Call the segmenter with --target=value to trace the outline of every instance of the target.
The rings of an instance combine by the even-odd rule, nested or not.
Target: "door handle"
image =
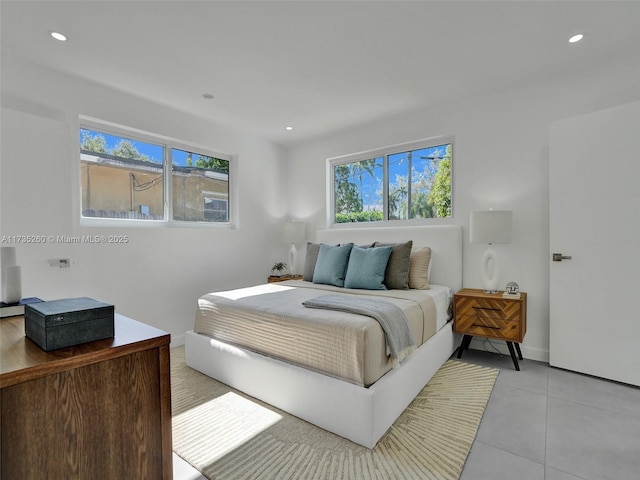
[[[567,255],[563,255],[562,253],[553,253],[553,255],[552,257],[554,262],[560,262],[563,260],[568,260],[572,259],[572,257]]]

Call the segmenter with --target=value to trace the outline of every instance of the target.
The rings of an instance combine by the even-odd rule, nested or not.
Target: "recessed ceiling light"
[[[291,131],[295,128],[292,126],[287,126],[286,125],[285,130],[290,131]]]
[[[50,36],[55,39],[59,41],[63,42],[67,41],[67,37],[63,34],[59,32],[55,31],[49,31]]]
[[[570,44],[571,43],[576,43],[583,39],[584,35],[582,34],[577,34],[575,35],[574,35],[568,40]]]
[[[202,96],[205,99],[210,100],[214,99],[214,95],[210,93],[203,93]]]

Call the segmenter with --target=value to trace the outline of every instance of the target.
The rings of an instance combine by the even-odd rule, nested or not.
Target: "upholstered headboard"
[[[316,232],[316,242],[330,244],[353,242],[357,244],[371,243],[376,241],[385,242],[400,242],[412,240],[414,249],[428,245],[432,251],[431,261],[432,265],[429,283],[448,286],[455,292],[462,288],[462,227],[455,225],[438,225],[436,226],[416,226],[385,228],[339,228],[320,230]]]

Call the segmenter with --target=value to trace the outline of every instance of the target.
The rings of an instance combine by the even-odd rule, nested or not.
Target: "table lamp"
[[[297,275],[297,254],[296,243],[303,243],[306,237],[306,226],[304,222],[299,222],[291,221],[286,223],[285,224],[283,230],[283,240],[286,242],[291,244],[289,252],[288,263],[291,275]]]
[[[503,211],[489,210],[487,211],[474,211],[470,212],[470,243],[484,243],[489,245],[481,260],[481,272],[484,285],[484,293],[497,293],[499,280],[499,266],[497,258],[497,253],[491,247],[492,244],[511,242],[512,219],[512,211]]]

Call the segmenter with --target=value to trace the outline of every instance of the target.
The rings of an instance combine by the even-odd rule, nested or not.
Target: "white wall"
[[[129,235],[129,242],[123,245],[59,244],[17,245],[18,262],[23,268],[23,296],[37,296],[46,300],[79,296],[88,296],[114,303],[118,312],[170,332],[176,345],[181,343],[184,331],[193,327],[197,297],[206,292],[264,282],[274,260],[286,259],[288,246],[281,242],[280,228],[288,213],[284,195],[286,180],[286,153],[281,147],[207,121],[119,92],[47,69],[5,54],[2,59],[2,101],[0,203],[0,235]],[[237,177],[233,183],[239,203],[239,225],[236,229],[87,227],[79,224],[78,118],[81,114],[185,141],[238,157]],[[47,260],[52,258],[71,258],[72,265],[70,269],[51,268]]]
[[[263,282],[274,260],[286,259],[287,247],[280,242],[280,228],[287,215],[310,222],[309,232],[325,226],[325,158],[442,134],[454,135],[454,223],[468,227],[469,210],[492,208],[512,209],[514,213],[513,243],[496,246],[503,265],[502,281],[515,280],[529,293],[528,330],[522,350],[526,357],[548,360],[549,301],[548,286],[548,125],[551,121],[640,100],[640,57],[588,70],[583,73],[480,98],[462,99],[457,103],[407,113],[401,116],[343,131],[284,150],[280,147],[233,130],[138,98],[31,64],[24,60],[3,54],[0,183],[0,235],[69,235],[128,234],[131,240],[125,245],[19,245],[18,261],[23,267],[24,295],[49,299],[85,295],[113,302],[119,312],[171,332],[178,344],[184,331],[192,327],[196,300],[203,292]],[[240,226],[232,230],[181,228],[127,228],[83,227],[78,224],[77,117],[83,114],[238,155]],[[464,286],[480,286],[479,261],[485,247],[464,242]],[[47,259],[70,258],[74,265],[69,269],[50,268]]]
[[[463,226],[465,233],[464,252],[464,287],[481,288],[480,259],[486,246],[468,243],[468,223],[470,210],[494,208],[513,210],[513,236],[511,245],[495,245],[502,265],[501,289],[507,281],[517,281],[522,290],[528,292],[528,329],[522,350],[525,357],[547,361],[549,346],[549,246],[548,208],[549,182],[548,126],[551,121],[634,101],[640,99],[640,56],[626,61],[586,70],[577,74],[480,98],[462,99],[456,103],[408,113],[401,116],[339,132],[317,140],[295,146],[289,150],[289,201],[292,215],[306,219],[318,228],[325,227],[326,207],[326,186],[324,180],[326,169],[326,158],[439,135],[455,136],[453,168],[454,194],[454,223]],[[476,340],[476,348],[485,348]]]

